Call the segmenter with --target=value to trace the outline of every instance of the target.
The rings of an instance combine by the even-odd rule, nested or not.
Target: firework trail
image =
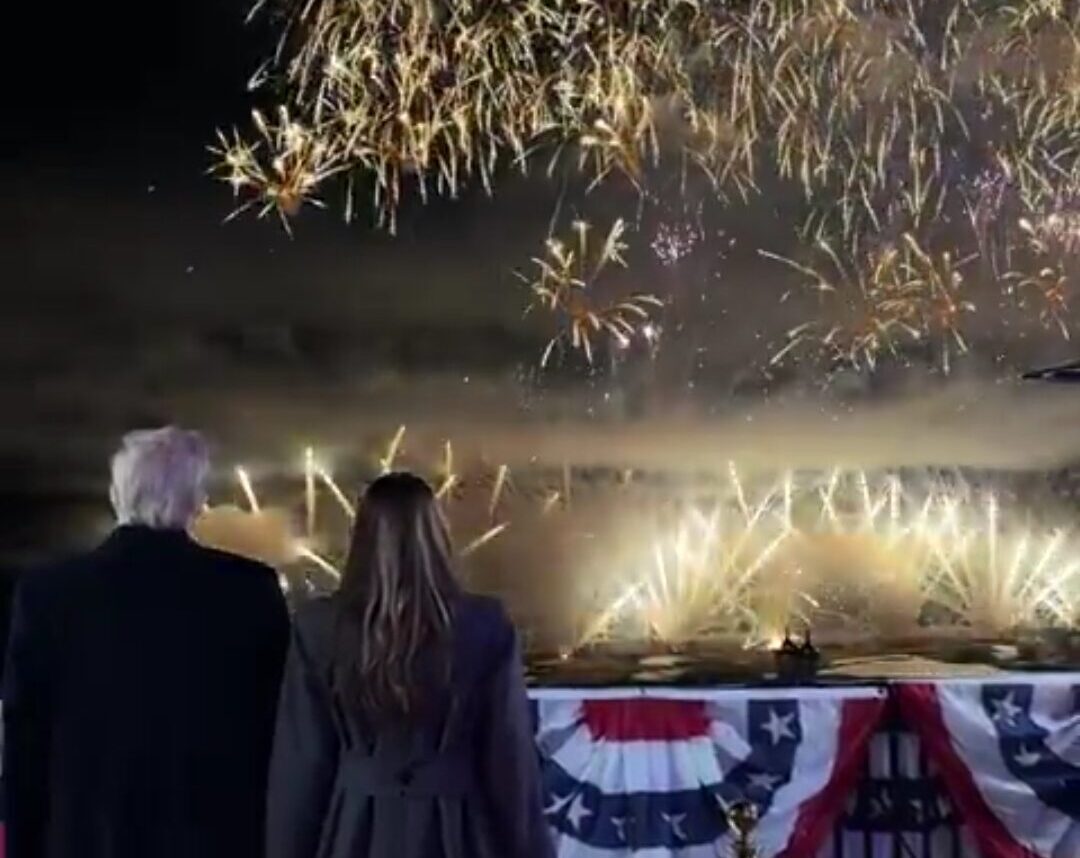
[[[869,365],[909,344],[935,339],[945,365],[966,347],[975,306],[962,297],[972,256],[980,258],[974,274],[1000,289],[1004,302],[988,301],[979,313],[999,313],[999,303],[1049,329],[1068,334],[1080,187],[1080,25],[1066,0],[1017,3],[844,0],[652,0],[646,4],[532,0],[506,4],[397,0],[267,0],[282,28],[278,49],[257,77],[284,97],[284,105],[256,113],[249,129],[219,134],[214,170],[239,196],[239,208],[290,218],[331,180],[344,182],[349,219],[358,200],[370,196],[380,221],[391,228],[406,190],[452,197],[475,181],[493,193],[505,167],[575,162],[591,186],[619,176],[644,192],[662,170],[698,171],[733,210],[765,188],[790,187],[802,200],[794,233],[804,246],[811,295],[828,289],[837,299],[815,310],[811,300],[804,323],[782,348],[784,360],[815,353],[830,361]],[[568,318],[568,342],[589,356],[592,333],[614,332],[644,309],[636,301],[605,319],[573,290],[553,288],[546,300]],[[680,258],[691,239],[667,229],[653,245],[661,261]]]

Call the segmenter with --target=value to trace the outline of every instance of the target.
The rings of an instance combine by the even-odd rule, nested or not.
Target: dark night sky
[[[206,427],[225,451],[240,451],[268,412],[274,414],[271,447],[290,434],[290,405],[309,402],[304,418],[366,399],[370,388],[410,389],[400,381],[438,369],[462,378],[502,366],[508,354],[530,355],[536,344],[517,327],[518,299],[506,286],[507,270],[515,259],[492,251],[503,244],[496,224],[479,228],[471,213],[482,200],[419,210],[407,216],[399,239],[341,224],[336,214],[309,211],[291,241],[273,221],[221,223],[232,207],[226,189],[205,175],[214,128],[243,121],[252,105],[245,86],[268,41],[258,26],[244,26],[247,2],[211,0],[149,5],[125,1],[100,4],[36,4],[19,27],[28,37],[12,58],[16,106],[9,105],[3,133],[3,174],[16,202],[7,208],[1,240],[6,302],[0,368],[8,417],[0,436],[10,539],[29,544],[40,538],[31,517],[53,518],[59,496],[99,492],[105,457],[116,434],[134,425],[172,419]],[[436,275],[441,288],[419,290]],[[518,240],[517,259],[533,250]]]
[[[452,426],[472,420],[519,419],[529,395],[516,383],[543,343],[535,329],[521,322],[522,295],[510,272],[538,251],[556,193],[541,182],[508,181],[494,203],[474,192],[458,202],[408,207],[397,239],[342,222],[335,211],[304,213],[292,240],[273,222],[244,218],[223,226],[231,204],[226,190],[205,175],[214,128],[243,121],[252,105],[244,85],[265,51],[266,33],[242,23],[248,3],[228,0],[157,4],[123,2],[31,4],[12,32],[0,167],[14,204],[4,208],[0,244],[5,303],[0,362],[5,419],[0,432],[0,464],[5,471],[0,510],[0,553],[9,556],[57,548],[53,525],[100,515],[106,456],[120,431],[170,419],[208,429],[227,462],[242,455],[288,456],[307,439],[339,444],[402,420],[432,419]],[[952,450],[970,433],[991,432],[974,450],[989,460],[1003,457],[1034,429],[1030,423],[993,419],[1000,404],[986,396],[1000,344],[988,343],[961,397],[872,423],[875,433],[892,428],[884,448],[912,450],[912,426],[947,426]],[[736,273],[739,299],[716,311],[718,319],[742,316],[736,324],[714,329],[705,343],[722,381],[707,411],[731,410],[732,393],[758,392],[753,367],[763,357],[758,318],[783,328],[774,284]],[[1075,407],[1053,394],[1050,412],[1058,459],[1080,450]],[[549,396],[547,410],[585,420],[592,390],[582,385]],[[835,439],[834,421],[849,411],[832,393],[819,402],[803,393],[800,405]],[[1016,361],[1066,358],[1068,345],[1008,343]],[[807,421],[786,412],[777,419],[778,439],[800,435]],[[653,436],[642,430],[626,456],[638,458]],[[690,434],[713,456],[722,441],[704,439],[699,425]],[[591,202],[595,214],[611,204],[599,197]],[[602,449],[610,424],[593,434]],[[752,238],[739,247],[753,258]]]

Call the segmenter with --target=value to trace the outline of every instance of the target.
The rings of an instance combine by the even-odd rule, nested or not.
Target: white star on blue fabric
[[[1014,756],[1014,761],[1022,767],[1029,768],[1038,764],[1042,758],[1041,754],[1037,751],[1029,751],[1026,746],[1021,745],[1019,750]]]
[[[992,719],[996,721],[1001,721],[1008,725],[1012,725],[1018,715],[1022,713],[1023,709],[1015,703],[1015,697],[1014,692],[1010,691],[1004,697],[990,701],[994,711]]]
[[[573,800],[576,794],[572,793],[564,798],[552,793],[552,801],[544,810],[545,815],[550,816],[558,816]]]
[[[627,821],[625,817],[613,816],[611,819],[612,824],[616,831],[617,836],[621,842],[626,843],[626,833],[625,829]]]
[[[673,814],[661,813],[662,819],[668,824],[676,838],[685,842],[688,838],[684,829],[684,825],[687,814],[683,813],[679,814]]]
[[[585,807],[582,795],[579,792],[574,798],[566,814],[566,817],[573,830],[580,833],[581,829],[581,823],[584,818],[594,815],[595,812]]]
[[[792,712],[781,717],[774,708],[770,708],[769,713],[769,719],[761,725],[761,729],[770,735],[773,747],[778,745],[782,738],[795,739],[795,735],[790,726],[795,717]]]
[[[784,779],[779,776],[767,773],[756,773],[749,775],[748,779],[751,786],[770,792]]]

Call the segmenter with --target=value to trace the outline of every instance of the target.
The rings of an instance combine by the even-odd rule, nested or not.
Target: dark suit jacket
[[[262,858],[265,782],[276,700],[288,635],[288,617],[275,572],[259,564],[198,546],[183,533],[122,526],[93,553],[52,570],[22,575],[17,592],[4,681],[4,773],[8,858]]]
[[[287,664],[271,769],[267,847],[269,858],[554,858],[553,841],[543,815],[538,763],[516,634],[499,603],[488,599],[464,596],[456,607],[450,689],[433,688],[426,694],[425,715],[414,723],[401,722],[373,729],[335,694],[331,680],[335,653],[336,602],[321,599],[299,610]]]

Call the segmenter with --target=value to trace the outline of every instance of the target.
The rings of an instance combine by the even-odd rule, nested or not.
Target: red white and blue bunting
[[[542,755],[548,818],[562,858],[587,858],[621,855],[693,858],[721,855],[730,843],[725,809],[739,801],[751,801],[758,809],[757,843],[764,857],[791,858],[814,855],[828,835],[858,777],[867,746],[885,704],[885,690],[875,688],[731,690],[713,692],[650,691],[627,697],[627,692],[536,692],[537,740]]]

